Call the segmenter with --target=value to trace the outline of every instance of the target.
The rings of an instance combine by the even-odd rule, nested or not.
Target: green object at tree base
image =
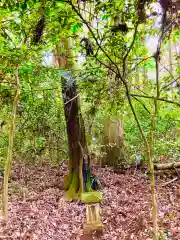
[[[80,200],[84,203],[99,203],[103,201],[103,199],[102,192],[83,192],[85,193],[81,193],[80,198]]]

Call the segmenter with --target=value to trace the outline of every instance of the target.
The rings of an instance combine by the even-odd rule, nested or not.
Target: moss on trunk
[[[73,175],[72,170],[69,170],[69,172],[67,176],[65,177],[64,186],[64,190],[68,190],[70,185],[72,181],[72,177]]]
[[[76,82],[73,78],[69,73],[65,71],[61,76],[62,88],[63,103],[66,123],[66,127],[68,139],[69,161],[70,161],[69,168],[69,172],[65,180],[64,185],[64,189],[67,191],[65,197],[71,200],[75,199],[78,193],[83,191],[82,176],[82,161],[84,153],[88,155],[86,143],[84,123],[81,114],[79,99],[79,95],[77,91],[77,87]],[[69,62],[67,56],[72,56],[71,44],[70,39],[61,39],[60,43],[54,52],[54,65],[62,69],[73,68],[73,61]],[[62,57],[60,53],[61,51],[66,52]]]
[[[85,135],[85,129],[83,120],[81,114],[80,109],[79,100],[77,96],[77,87],[75,81],[72,80],[71,84],[67,83],[67,79],[62,79],[62,89],[64,105],[64,109],[67,128],[68,143],[69,153],[69,172],[65,180],[64,185],[64,189],[68,192],[64,195],[70,200],[75,199],[77,194],[81,193],[83,190],[82,168],[83,158],[85,154],[88,155],[87,150]],[[72,101],[68,100],[72,99]]]
[[[72,180],[66,193],[65,194],[65,198],[68,200],[73,200],[77,198],[77,194],[79,190],[79,173],[76,171],[75,171],[71,174],[72,176]]]

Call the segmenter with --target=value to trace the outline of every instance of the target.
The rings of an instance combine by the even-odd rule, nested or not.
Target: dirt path
[[[0,229],[0,239],[15,240],[71,240],[80,239],[85,215],[85,206],[76,202],[64,202],[62,199],[63,193],[62,184],[66,169],[43,167],[29,167],[16,164],[14,167],[10,188],[9,219],[6,225],[1,222]],[[99,177],[103,187],[104,201],[101,205],[102,213],[102,220],[105,226],[103,234],[99,239],[118,240],[148,240],[152,239],[151,204],[150,188],[147,179],[140,171],[134,176],[128,172],[124,174],[115,174],[109,169],[101,169],[97,166],[95,170]],[[178,190],[179,183],[177,181],[163,188],[162,184],[169,179],[161,179],[158,176],[157,183],[159,211],[159,219],[160,229],[167,233],[166,239],[175,240],[180,240],[180,198]]]

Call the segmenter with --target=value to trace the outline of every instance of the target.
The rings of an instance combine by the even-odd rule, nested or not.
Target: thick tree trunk
[[[82,187],[82,161],[84,153],[88,154],[87,153],[87,149],[85,135],[85,130],[83,120],[80,111],[79,100],[77,92],[76,82],[72,80],[74,79],[69,80],[63,79],[62,84],[62,90],[64,105],[65,116],[67,127],[68,144],[69,152],[69,173],[65,181],[64,188],[69,191],[67,191],[67,195],[68,199],[74,199],[77,192],[79,192],[79,193],[83,190]]]
[[[54,65],[64,70],[64,74],[61,74],[62,84],[62,91],[64,106],[65,117],[66,121],[68,141],[69,157],[69,173],[65,180],[64,187],[67,191],[66,198],[72,200],[76,197],[77,193],[81,193],[83,190],[83,184],[82,169],[83,161],[86,154],[88,161],[87,165],[90,170],[90,163],[88,155],[87,150],[85,135],[85,130],[83,120],[81,114],[79,100],[79,96],[78,96],[76,83],[69,73],[65,71],[68,68],[73,68],[73,64],[68,62],[68,57],[72,55],[70,48],[70,43],[68,39],[63,39],[60,43],[59,49],[54,51]],[[60,51],[67,52],[62,56],[60,56]]]

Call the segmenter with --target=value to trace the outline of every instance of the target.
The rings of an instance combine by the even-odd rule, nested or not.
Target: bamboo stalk
[[[11,170],[12,162],[13,143],[14,137],[15,123],[17,107],[19,101],[20,93],[20,85],[18,69],[18,65],[16,65],[16,71],[15,75],[16,83],[16,92],[13,103],[12,112],[12,117],[10,123],[9,139],[9,143],[7,155],[7,159],[5,164],[4,179],[4,190],[2,202],[2,215],[4,219],[7,219],[8,215],[8,182]]]

